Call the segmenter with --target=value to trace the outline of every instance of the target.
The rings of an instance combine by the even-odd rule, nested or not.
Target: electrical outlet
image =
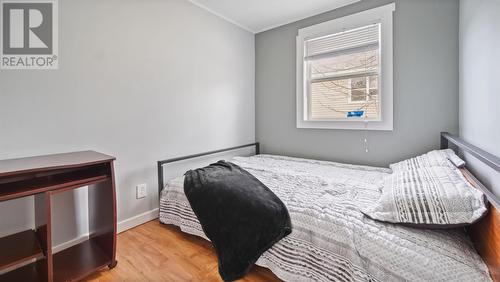
[[[147,195],[147,184],[140,184],[136,186],[136,198],[139,199],[145,198]]]

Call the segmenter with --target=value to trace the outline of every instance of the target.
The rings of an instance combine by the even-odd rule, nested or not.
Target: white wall
[[[215,16],[185,0],[80,0],[76,1],[59,1],[59,71],[0,71],[0,159],[77,150],[91,149],[117,156],[116,166],[118,209],[118,220],[122,221],[158,207],[156,161],[164,158],[237,145],[254,141],[254,35]],[[80,216],[86,207],[84,197],[69,194],[58,197],[55,217],[58,224],[73,227],[54,239],[57,244],[79,236],[87,220]],[[32,224],[29,200],[10,203],[0,203],[0,214],[16,214],[16,221],[0,216],[0,234],[11,233]],[[148,198],[135,200],[135,184],[148,183]],[[81,218],[77,224],[72,223],[74,218]]]
[[[500,0],[460,0],[460,7],[460,102],[459,110],[460,122],[460,135],[469,142],[495,155],[500,156],[500,55]],[[466,156],[466,160],[475,174],[479,177],[482,182],[493,190],[500,197],[500,175],[492,169],[479,162],[470,156]]]

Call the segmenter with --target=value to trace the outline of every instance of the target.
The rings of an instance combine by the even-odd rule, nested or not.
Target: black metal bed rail
[[[455,145],[460,149],[470,154],[477,159],[492,168],[497,172],[500,172],[500,158],[477,147],[467,142],[462,139],[447,132],[441,132],[441,149],[447,149],[450,142]],[[500,209],[500,198],[496,195],[479,181],[468,169],[465,169],[465,173],[478,184],[479,188],[485,195],[491,204]]]
[[[163,167],[165,164],[172,163],[184,160],[196,158],[215,154],[225,152],[231,151],[244,148],[249,147],[255,146],[255,154],[260,154],[260,143],[258,142],[253,143],[222,149],[211,151],[195,154],[184,156],[163,160],[157,162],[158,170],[158,188],[160,196],[162,191],[164,187],[164,174]]]
[[[462,139],[447,132],[441,132],[441,148],[443,149],[448,148],[448,144],[449,142],[455,145],[464,151],[469,153],[481,161],[495,170],[495,171],[500,172],[500,158],[477,147],[467,142]]]

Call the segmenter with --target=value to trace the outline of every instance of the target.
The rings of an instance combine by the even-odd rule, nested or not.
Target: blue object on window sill
[[[364,113],[364,111],[351,111],[347,112],[347,117],[362,117]]]

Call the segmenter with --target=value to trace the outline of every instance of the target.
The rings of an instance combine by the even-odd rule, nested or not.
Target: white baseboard
[[[159,213],[159,208],[154,209],[138,215],[119,222],[117,225],[117,232],[120,233],[157,218]],[[83,242],[89,238],[89,234],[84,234],[84,235],[66,242],[60,244],[52,248],[53,254],[76,245]]]
[[[71,247],[88,240],[89,236],[89,234],[85,234],[79,237],[62,243],[53,247],[52,250],[53,253],[56,253]]]
[[[147,222],[155,219],[158,218],[159,214],[159,208],[158,208],[151,210],[138,215],[119,222],[117,228],[117,232],[120,233],[137,226]]]

